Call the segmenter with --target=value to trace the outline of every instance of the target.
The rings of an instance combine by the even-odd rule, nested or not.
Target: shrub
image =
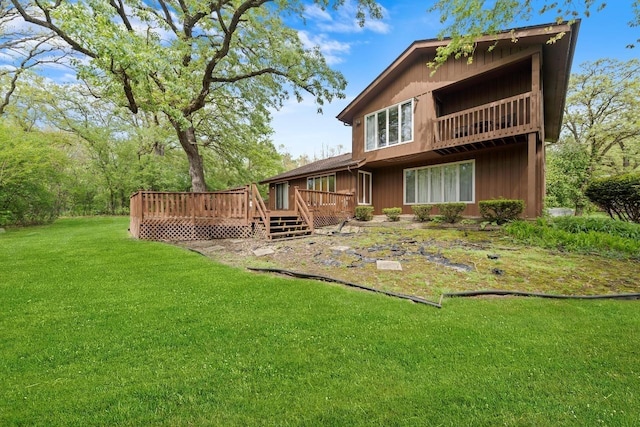
[[[370,221],[373,217],[373,213],[374,207],[372,206],[357,206],[355,209],[355,218],[360,221]]]
[[[398,221],[399,219],[400,214],[402,213],[402,209],[398,207],[394,207],[390,208],[386,208],[382,210],[382,213],[386,215],[389,221]]]
[[[435,206],[439,209],[439,214],[442,216],[444,221],[448,223],[455,223],[461,218],[460,213],[465,209],[466,205],[465,203],[443,203]]]
[[[584,194],[594,203],[608,213],[611,218],[617,217],[620,220],[640,223],[640,174],[627,174],[607,178],[597,179],[590,183]]]
[[[414,214],[416,220],[420,222],[424,222],[429,221],[430,217],[430,213],[432,209],[433,205],[414,205],[411,207]]]
[[[500,199],[495,199],[493,200],[485,200],[479,202],[480,213],[483,219],[490,222],[495,222],[500,225],[513,220],[517,219],[520,214],[524,211],[524,200]]]

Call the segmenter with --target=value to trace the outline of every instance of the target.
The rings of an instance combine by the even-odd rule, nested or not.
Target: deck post
[[[536,218],[538,209],[537,206],[537,197],[538,192],[537,185],[538,184],[537,173],[538,158],[537,153],[537,133],[533,132],[528,134],[527,159],[527,191],[526,210],[525,214],[527,218]]]

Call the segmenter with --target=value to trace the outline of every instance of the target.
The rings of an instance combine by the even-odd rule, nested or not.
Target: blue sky
[[[317,114],[317,108],[311,100],[301,103],[291,100],[279,111],[273,114],[274,144],[283,148],[295,157],[305,154],[312,158],[322,156],[323,151],[342,145],[342,152],[351,152],[351,128],[345,126],[334,117],[415,40],[434,38],[442,28],[438,15],[426,12],[432,1],[390,0],[381,0],[385,12],[383,20],[376,22],[368,21],[364,28],[359,28],[354,21],[353,2],[348,1],[343,9],[326,13],[314,7],[306,10],[306,25],[300,27],[301,36],[305,42],[320,46],[332,67],[343,73],[348,81],[347,97],[324,106],[322,115]],[[631,0],[609,1],[603,12],[595,12],[588,18],[582,18],[572,71],[577,72],[581,63],[604,58],[612,58],[623,60],[640,57],[640,46],[630,50],[626,46],[640,38],[640,28],[626,25],[631,18]],[[554,15],[534,16],[530,22],[516,22],[513,26],[537,25],[551,22],[555,19]]]

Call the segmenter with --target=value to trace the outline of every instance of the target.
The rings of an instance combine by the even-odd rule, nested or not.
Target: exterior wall
[[[383,208],[392,207],[402,207],[405,214],[412,214],[411,205],[403,205],[403,171],[408,168],[441,164],[475,159],[475,203],[469,204],[463,213],[464,216],[476,217],[480,215],[478,201],[497,198],[522,199],[527,203],[528,197],[528,146],[527,141],[517,143],[497,148],[482,150],[455,155],[441,157],[438,161],[429,161],[422,163],[411,163],[385,168],[372,169],[373,177],[373,192],[372,199],[376,214],[381,214]],[[543,180],[538,177],[543,176],[543,153],[540,153],[535,161],[536,167],[536,198],[543,194]],[[541,203],[535,205],[536,216],[541,213],[542,208]]]
[[[354,113],[352,132],[352,151],[354,159],[366,159],[367,163],[422,153],[432,150],[434,138],[434,119],[436,115],[436,98],[446,98],[441,107],[440,115],[483,104],[532,90],[532,75],[531,56],[538,50],[519,43],[518,46],[505,47],[491,52],[477,51],[472,64],[467,64],[465,59],[446,62],[432,77],[431,70],[425,65],[431,58],[425,55],[419,56],[390,83],[369,99],[363,107]],[[365,116],[371,113],[414,98],[414,119],[413,142],[393,146],[366,152],[364,148]],[[500,71],[501,64],[510,71],[505,73]]]

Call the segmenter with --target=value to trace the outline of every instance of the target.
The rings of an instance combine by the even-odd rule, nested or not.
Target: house
[[[434,73],[426,65],[446,41],[433,39],[414,42],[336,117],[352,129],[352,153],[321,160],[264,180],[262,184],[269,184],[269,210],[292,210],[297,189],[346,194],[353,194],[357,205],[373,205],[377,215],[386,207],[402,207],[403,213],[411,213],[411,205],[450,202],[466,202],[464,216],[479,216],[479,201],[497,198],[521,199],[525,201],[525,216],[531,218],[542,214],[545,185],[545,141],[556,141],[560,133],[566,94],[579,26],[577,22],[526,27],[479,39],[472,62],[451,58]],[[554,43],[548,42],[560,36]]]

